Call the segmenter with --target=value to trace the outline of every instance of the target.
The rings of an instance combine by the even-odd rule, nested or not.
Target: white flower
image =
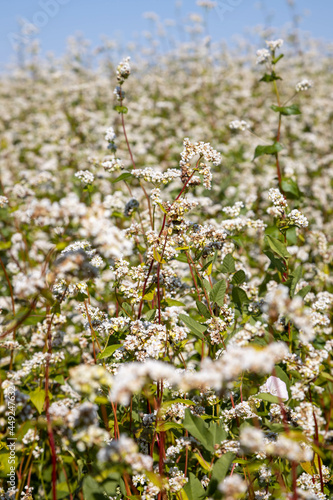
[[[82,171],[84,170],[81,170],[77,172],[76,171],[75,176],[83,183],[81,184],[89,185],[93,183],[94,179],[94,175],[88,170]]]
[[[271,56],[271,52],[269,50],[265,49],[261,49],[257,51],[256,56],[257,54],[257,59],[256,64],[263,64],[269,61]]]
[[[288,214],[288,218],[290,222],[298,227],[307,227],[308,225],[308,221],[307,219],[299,210],[295,209]]]
[[[0,196],[0,208],[4,207],[6,203],[7,204],[8,202],[8,198],[5,196]]]
[[[245,130],[250,128],[250,126],[246,121],[242,120],[235,120],[231,122],[230,121],[229,128],[233,130],[238,130],[245,131]]]
[[[312,86],[312,82],[306,79],[303,79],[303,80],[297,83],[295,87],[296,91],[297,92],[309,90]]]
[[[272,395],[277,396],[284,401],[289,399],[288,391],[287,388],[286,384],[282,380],[277,377],[273,376],[270,376],[265,383],[265,384],[260,387],[259,391],[262,392],[266,392],[271,394]]]
[[[247,484],[240,475],[234,474],[233,476],[229,476],[225,478],[223,482],[219,483],[218,488],[224,495],[224,498],[227,500],[237,498],[242,494],[247,491]]]
[[[109,142],[113,142],[116,137],[116,135],[114,131],[113,127],[110,127],[106,130],[105,135],[105,140]]]
[[[283,45],[283,40],[281,39],[277,39],[279,40],[271,41],[266,41],[266,44],[272,52],[279,48]]]

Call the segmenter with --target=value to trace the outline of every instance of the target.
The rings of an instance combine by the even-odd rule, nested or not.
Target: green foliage
[[[207,328],[199,323],[189,316],[187,316],[183,314],[179,314],[179,317],[191,331],[195,336],[201,339],[204,339],[203,332],[205,332]]]
[[[215,284],[214,285],[210,292],[209,296],[211,301],[221,306],[225,305],[224,304],[224,297],[226,290],[226,284],[225,280],[221,280]]]
[[[292,105],[283,107],[279,106],[273,105],[271,107],[272,110],[281,114],[282,115],[286,116],[293,115],[297,115],[301,114],[301,112],[296,104],[294,104]]]
[[[281,151],[284,147],[283,145],[276,141],[271,145],[267,146],[260,146],[260,145],[256,147],[253,160],[254,160],[259,157],[265,155],[275,155]]]

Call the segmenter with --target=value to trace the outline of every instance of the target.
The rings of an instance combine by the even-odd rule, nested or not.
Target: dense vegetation
[[[1,130],[0,237],[0,385],[0,499],[80,499],[125,498],[197,500],[213,499],[328,499],[333,492],[331,477],[333,444],[332,283],[332,61],[317,42],[307,39],[302,53],[290,40],[263,41],[264,49],[243,43],[233,49],[207,41],[178,46],[173,52],[144,52],[113,66],[116,49],[107,40],[95,55],[82,40],[74,41],[63,60],[38,60],[33,44],[21,47],[21,64],[0,79]]]

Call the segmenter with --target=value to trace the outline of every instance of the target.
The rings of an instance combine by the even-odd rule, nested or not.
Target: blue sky
[[[182,4],[178,9],[182,18],[193,12],[203,12],[196,4],[196,0],[30,0],[2,0],[2,15],[0,19],[0,68],[4,69],[13,56],[11,40],[18,31],[18,19],[23,18],[40,25],[38,36],[44,53],[51,51],[59,56],[65,49],[67,38],[77,32],[82,32],[84,36],[92,41],[93,45],[98,45],[101,34],[124,42],[132,39],[135,35],[149,30],[151,25],[142,15],[148,11],[154,11],[163,19],[174,19],[177,10],[175,3]],[[234,35],[241,34],[248,28],[264,22],[265,16],[270,15],[270,24],[275,27],[280,27],[292,18],[286,0],[217,0],[218,8],[209,13],[209,31],[214,40],[224,39],[230,42]],[[328,41],[333,39],[332,23],[333,15],[333,0],[295,0],[296,11],[300,14],[306,13],[301,22],[300,27],[318,37]],[[265,9],[257,9],[260,2]]]

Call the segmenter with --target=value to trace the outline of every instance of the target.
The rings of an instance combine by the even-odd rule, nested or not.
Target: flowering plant
[[[323,173],[330,176],[330,139],[321,113],[325,91],[322,87],[303,118],[299,104],[288,104],[312,86],[308,80],[300,80],[298,58],[290,54],[290,64],[277,54],[283,44],[280,38],[258,52],[258,64],[267,66],[261,79],[243,60],[223,60],[203,74],[207,53],[188,57],[186,69],[193,75],[191,84],[184,76],[182,54],[175,64],[175,72],[183,82],[183,95],[155,70],[143,76],[139,94],[129,56],[116,67],[117,88],[105,97],[105,80],[82,65],[68,75],[68,87],[63,88],[54,74],[49,85],[41,67],[37,84],[53,112],[55,128],[46,119],[48,108],[31,111],[28,96],[34,82],[24,70],[17,82],[17,106],[7,107],[2,120],[1,156],[8,161],[1,179],[0,211],[2,234],[0,243],[1,285],[0,375],[1,481],[0,498],[65,498],[90,500],[104,498],[182,499],[326,499],[332,492],[332,347],[330,317],[333,301],[331,277],[332,253],[328,238],[331,208],[317,194],[333,199]],[[236,84],[228,101],[216,84],[216,72],[225,75],[225,63],[229,72],[243,72],[248,78]],[[277,72],[278,64],[297,78],[296,92],[282,100],[281,93],[289,93]],[[246,94],[261,103],[254,114],[246,104],[247,121],[234,116]],[[115,121],[104,133],[104,110],[112,94],[115,101]],[[276,103],[266,107],[268,85],[273,88]],[[1,99],[9,92],[8,81],[3,77]],[[15,429],[10,418],[12,399],[15,403]],[[267,128],[277,128],[271,141]],[[15,436],[14,455],[8,441]],[[324,56],[319,70],[324,74],[326,62]],[[53,96],[64,95],[61,106]],[[33,120],[42,126],[36,133]],[[204,140],[211,135],[213,146]],[[188,138],[200,134],[199,141]]]

